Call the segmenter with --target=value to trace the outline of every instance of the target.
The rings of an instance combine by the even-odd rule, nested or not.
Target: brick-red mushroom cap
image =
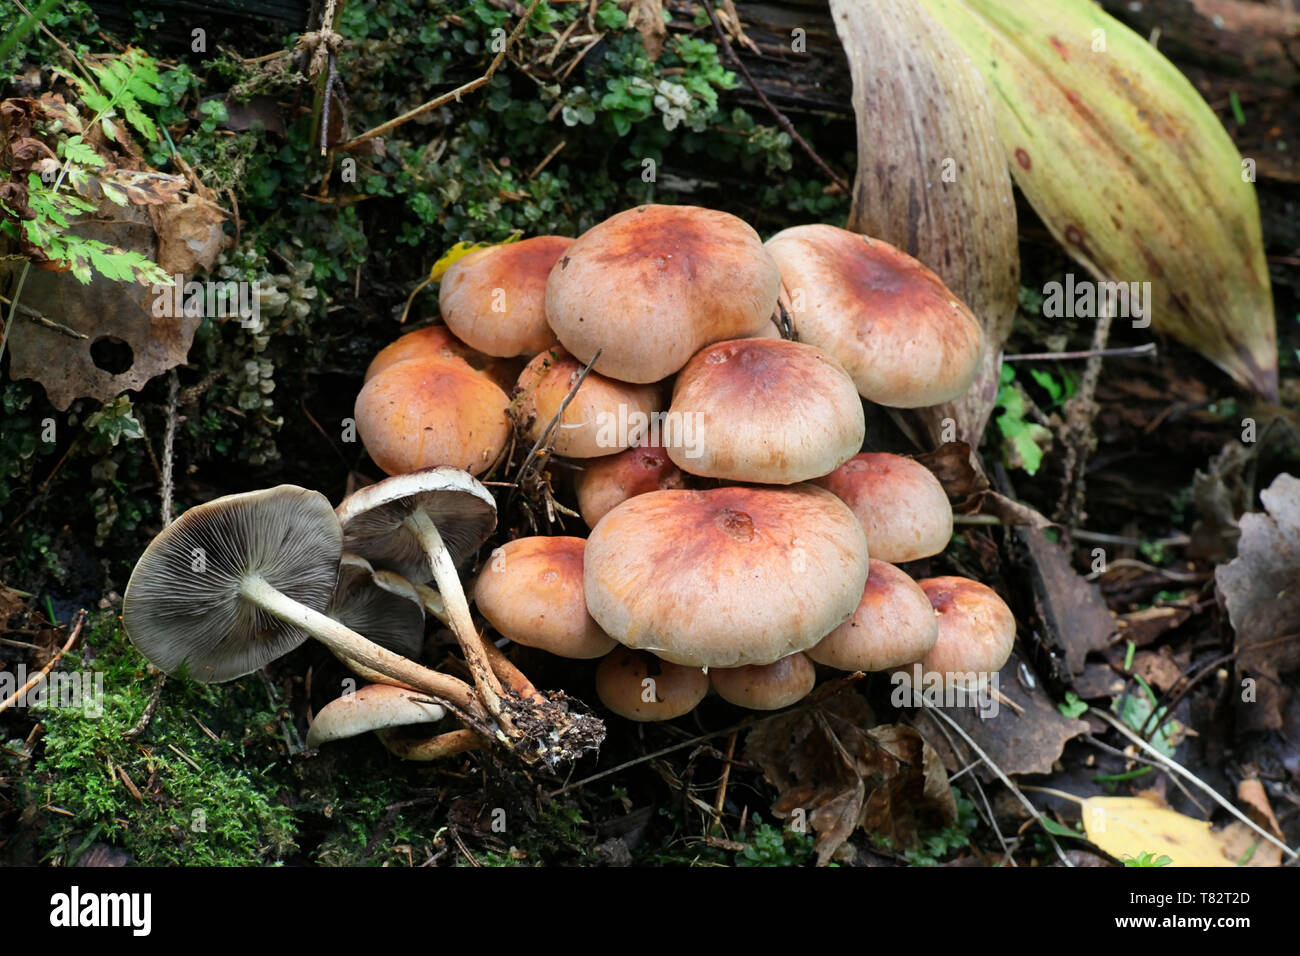
[[[851,617],[806,652],[813,661],[844,671],[881,671],[920,660],[934,645],[938,637],[937,619],[926,593],[903,571],[886,562],[873,557],[870,562],[870,572],[858,607]]]
[[[866,433],[863,406],[851,379],[839,364],[822,350],[807,344],[776,339],[741,339],[715,343],[699,351],[678,374],[663,441],[675,465],[691,474],[731,481],[792,484],[828,474],[860,450]]]
[[[860,524],[844,504],[826,491],[807,484],[784,487],[727,487],[702,491],[672,490],[651,492],[625,501],[606,515],[589,535],[585,558],[585,587],[588,609],[605,632],[624,645],[649,651],[669,661],[696,667],[731,667],[768,663],[811,646],[854,613],[868,574],[867,543]]]
[[[547,323],[545,308],[546,285],[551,270],[573,240],[566,237],[547,235],[476,250],[456,261],[446,270],[440,287],[439,306],[443,321],[464,342],[487,355],[505,357],[536,354],[556,344],[556,336]]]
[[[605,456],[624,450],[637,436],[636,425],[660,411],[662,404],[661,388],[655,384],[630,384],[603,376],[593,370],[587,374],[564,410],[560,423],[553,436],[552,450],[563,457],[584,458]],[[582,364],[563,349],[556,347],[540,353],[531,360],[520,375],[514,392],[515,414],[530,442],[538,441],[557,413],[581,374]]]
[[[846,503],[862,523],[872,557],[893,563],[901,563],[935,555],[943,551],[951,539],[953,528],[952,509],[942,485],[931,471],[913,459],[886,453],[860,453],[828,475],[812,482],[829,490]]]
[[[604,656],[616,646],[587,612],[584,593],[583,564],[585,539],[566,536],[532,536],[512,540],[495,551],[478,578],[473,592],[478,609],[499,633],[517,643],[538,648],[565,658],[588,659]]]
[[[919,661],[923,681],[928,682],[928,674],[939,673],[945,687],[962,687],[973,691],[983,687],[992,675],[1000,671],[1011,655],[1016,633],[1016,621],[1010,609],[994,590],[979,582],[956,576],[921,579],[918,583],[929,599],[938,621],[938,637],[934,645]],[[900,671],[910,684],[912,668],[905,668]]]
[[[812,691],[816,679],[814,666],[804,653],[796,653],[765,665],[750,665],[738,668],[713,668],[709,673],[713,687],[723,699],[737,706],[753,710],[775,710],[792,705],[805,697]]]
[[[709,678],[700,668],[677,665],[648,653],[617,646],[614,651],[603,658],[596,671],[596,690],[603,704],[617,715],[629,720],[644,722],[670,720],[690,712],[704,699],[709,689]]]
[[[587,231],[569,247],[551,272],[546,288],[547,320],[566,349],[585,364],[603,349],[594,370],[622,381],[640,383],[656,382],[680,370],[694,353],[710,342],[759,334],[769,322],[778,302],[779,273],[754,229],[735,216],[720,211],[688,206],[645,205],[619,213]]]
[[[630,448],[618,454],[587,460],[575,478],[575,487],[580,513],[590,529],[594,527],[604,515],[627,499],[655,490],[681,489],[685,486],[682,473],[672,462],[665,450],[658,446],[648,445]]]
[[[781,271],[783,297],[800,340],[822,347],[847,369],[863,398],[890,407],[923,407],[953,400],[970,388],[983,351],[983,331],[976,317],[927,266],[886,242],[822,223],[785,229],[765,244]]]

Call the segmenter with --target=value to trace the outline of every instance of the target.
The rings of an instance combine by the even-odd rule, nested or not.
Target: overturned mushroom
[[[447,468],[435,468],[389,478],[356,491],[336,508],[346,546],[379,566],[394,569],[418,585],[433,579],[447,624],[460,645],[481,701],[512,741],[531,735],[535,741],[552,734],[556,739],[542,742],[548,753],[556,753],[554,743],[569,732],[584,747],[598,728],[587,726],[583,720],[535,702],[508,702],[473,622],[456,567],[474,554],[496,525],[496,505],[490,493],[467,473]],[[519,726],[520,706],[527,713],[530,731]],[[558,722],[564,727],[543,727]]]
[[[444,708],[426,696],[406,688],[382,684],[370,684],[339,697],[327,704],[316,716],[309,729],[306,741],[308,746],[315,748],[326,742],[353,737],[368,732],[411,725],[434,724],[445,716]]]
[[[338,579],[328,614],[348,627],[365,635],[380,646],[411,659],[416,659],[422,649],[425,617],[421,599],[411,584],[398,574],[385,570],[376,571],[364,557],[345,551],[340,564]]]
[[[249,673],[296,648],[309,637],[315,637],[339,655],[387,677],[443,699],[471,718],[483,720],[483,712],[471,688],[453,677],[432,671],[376,644],[323,613],[329,605],[337,579],[342,552],[342,533],[336,515],[323,495],[296,486],[286,486],[224,497],[189,509],[150,543],[133,572],[123,600],[123,624],[133,645],[160,670],[208,682],[227,681]]]

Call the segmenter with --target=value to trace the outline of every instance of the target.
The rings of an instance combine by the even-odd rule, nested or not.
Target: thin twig
[[[169,373],[167,413],[162,452],[160,497],[161,501],[161,518],[164,529],[172,523],[174,510],[173,499],[174,450],[178,402],[178,377],[175,367]]]
[[[66,642],[41,669],[37,674],[30,679],[12,695],[0,703],[0,714],[20,699],[33,687],[46,677],[63,655],[71,649],[80,636],[86,613],[84,609],[78,612],[74,620]]]
[[[1015,355],[1003,355],[1002,362],[1058,361],[1099,358],[1104,357],[1137,357],[1157,354],[1157,346],[1154,342],[1139,346],[1118,348],[1108,348],[1061,352],[1030,353]]]
[[[337,147],[335,151],[349,151],[364,142],[381,135],[453,100],[459,101],[462,96],[487,84],[505,58],[511,46],[522,33],[541,0],[531,0],[519,22],[507,39],[500,52],[496,55],[483,75],[380,125],[373,128]]]
[[[129,742],[139,737],[146,730],[154,715],[159,705],[163,688],[167,678],[165,673],[159,672],[156,678],[145,708],[137,722],[123,734],[123,739]]]
[[[772,115],[781,129],[789,135],[830,179],[846,193],[850,191],[850,185],[831,169],[796,130],[791,122],[767,97],[759,87],[743,62],[734,51],[709,0],[703,0],[702,6],[710,20],[724,51],[728,57],[738,68],[759,100]]]
[[[551,160],[563,150],[567,144],[567,139],[562,141],[550,151],[534,168],[526,177],[530,181],[534,180],[540,173],[551,161]]]

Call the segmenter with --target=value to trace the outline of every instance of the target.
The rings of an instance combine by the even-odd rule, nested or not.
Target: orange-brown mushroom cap
[[[460,359],[476,371],[487,376],[504,391],[512,388],[523,364],[522,360],[501,359],[484,354],[472,348],[457,338],[446,326],[436,325],[408,332],[378,352],[368,367],[363,381],[368,382],[381,372],[399,362],[417,359]]]
[[[630,448],[618,454],[605,456],[587,461],[575,479],[575,487],[580,513],[590,529],[594,528],[601,518],[616,506],[629,498],[655,490],[680,489],[684,484],[682,473],[673,463],[665,450],[657,446],[643,446]]]
[[[812,482],[831,491],[850,507],[863,525],[872,557],[893,563],[901,563],[935,555],[943,551],[951,539],[953,528],[952,509],[942,485],[929,469],[913,459],[886,453],[862,453],[855,456],[828,475]]]
[[[925,579],[917,582],[929,599],[938,622],[938,637],[932,648],[919,661],[922,676],[934,673],[942,675],[944,687],[961,687],[971,690],[978,690],[1007,663],[1013,649],[1017,624],[1010,609],[994,590],[979,582],[954,575]],[[910,682],[910,668],[899,671]]]
[[[486,470],[504,450],[511,433],[507,396],[488,378],[473,371],[465,362],[443,358],[403,361],[391,366],[365,384],[357,398],[354,412],[357,430],[372,460],[390,476],[436,466],[450,466],[477,475]]]
[[[734,705],[753,710],[775,710],[792,705],[807,696],[815,685],[816,678],[814,664],[802,653],[796,653],[766,665],[750,665],[738,668],[714,668],[709,673],[712,685],[721,697]]]
[[[863,398],[891,407],[924,407],[955,399],[968,390],[980,362],[983,345],[982,327],[970,310],[922,263],[886,242],[822,223],[786,229],[770,239],[766,246],[780,268],[783,296],[800,340],[822,347],[847,369]]]
[[[849,375],[823,350],[800,342],[755,338],[719,342],[702,349],[684,367],[676,378],[665,445],[674,463],[687,473],[732,481],[791,484],[826,475],[860,451],[866,431],[862,402]]]
[[[459,338],[484,354],[501,357],[536,354],[556,344],[557,340],[546,319],[545,304],[546,285],[551,270],[573,240],[566,237],[546,235],[476,250],[455,261],[445,272],[440,288],[439,305],[444,322]]]
[[[759,333],[776,309],[780,275],[753,228],[730,213],[690,206],[645,205],[616,214],[583,234],[567,250],[550,274],[545,295],[549,323],[566,349],[585,364],[603,349],[594,370],[621,381],[645,383],[658,381],[678,371],[704,344]]]
[[[499,633],[517,643],[539,648],[566,658],[589,659],[603,656],[615,647],[615,642],[602,631],[587,611],[584,594],[583,561],[586,540],[567,536],[534,536],[514,539],[495,551],[475,584],[474,594],[477,607]]]
[[[851,615],[858,604],[868,573],[867,543],[859,523],[846,506],[826,491],[807,484],[784,487],[727,487],[703,491],[655,491],[629,499],[606,514],[589,536],[585,558],[585,589],[589,612],[609,635],[626,646],[648,650],[662,658],[688,666],[729,667],[768,663],[811,646]]]
[[[708,677],[700,668],[681,666],[658,658],[651,654],[622,647],[618,647],[602,659],[597,668],[595,681],[598,695],[607,708],[625,719],[642,722],[670,720],[690,712],[704,699],[710,686]]]
[[[870,572],[858,607],[847,621],[837,627],[806,653],[813,661],[844,671],[881,671],[920,660],[934,645],[938,637],[938,625],[934,611],[925,592],[903,571],[884,561],[873,557],[870,561]]]
[[[605,456],[622,451],[638,438],[637,422],[648,422],[661,406],[661,392],[658,385],[633,385],[605,377],[593,370],[587,374],[568,405],[555,432],[552,447],[556,454],[567,457],[586,458]],[[523,425],[529,441],[536,442],[552,421],[581,373],[582,363],[557,346],[540,353],[529,362],[519,377],[515,392],[516,416]]]

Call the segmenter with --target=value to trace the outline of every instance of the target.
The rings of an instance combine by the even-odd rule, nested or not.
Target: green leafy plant
[[[1077,718],[1087,711],[1089,705],[1082,700],[1073,691],[1067,691],[1065,695],[1065,702],[1056,704],[1060,713],[1069,718]]]
[[[735,865],[741,867],[786,867],[803,865],[813,853],[813,841],[809,835],[789,828],[783,829],[763,822],[756,814],[754,820],[755,826],[748,836],[742,834],[739,839],[747,844],[744,849],[736,852]]]
[[[921,836],[915,845],[904,852],[903,857],[910,866],[935,866],[953,854],[971,845],[971,836],[978,825],[979,818],[973,803],[954,786],[952,792],[958,813],[956,823],[935,832]]]
[[[1150,735],[1149,744],[1167,757],[1174,758],[1176,749],[1173,738],[1182,728],[1178,722],[1170,718],[1164,705],[1157,707],[1158,699],[1148,684],[1134,673],[1133,679],[1139,686],[1141,693],[1126,691],[1113,702],[1111,710],[1133,729],[1142,733],[1153,724],[1158,728]]]
[[[1135,857],[1126,857],[1123,861],[1124,867],[1161,867],[1166,866],[1172,863],[1172,859],[1164,855],[1156,856],[1151,852],[1144,852]]]
[[[1039,423],[1025,420],[1029,409],[1027,398],[1015,379],[1015,370],[1005,363],[1000,370],[1000,385],[996,400],[996,407],[1002,411],[994,418],[1002,438],[1002,449],[1003,457],[1008,466],[1021,468],[1031,476],[1037,473],[1042,464],[1044,443],[1051,439],[1051,431]]]
[[[129,203],[126,191],[107,177],[95,175],[109,164],[86,140],[85,129],[97,126],[110,141],[118,139],[113,119],[119,115],[148,142],[157,139],[157,127],[141,106],[141,101],[156,104],[162,100],[155,86],[159,78],[154,61],[140,50],[130,49],[120,56],[86,64],[95,82],[67,73],[63,76],[78,89],[84,106],[94,113],[84,125],[75,109],[57,113],[46,134],[57,137],[56,150],[62,164],[46,163],[40,175],[34,170],[28,172],[25,191],[13,194],[1,208],[10,215],[0,221],[0,230],[37,257],[64,264],[81,283],[89,283],[94,271],[111,280],[168,285],[171,280],[157,265],[142,254],[70,232],[70,219],[98,209],[86,196],[97,193],[119,206]],[[72,191],[62,189],[66,180]]]

